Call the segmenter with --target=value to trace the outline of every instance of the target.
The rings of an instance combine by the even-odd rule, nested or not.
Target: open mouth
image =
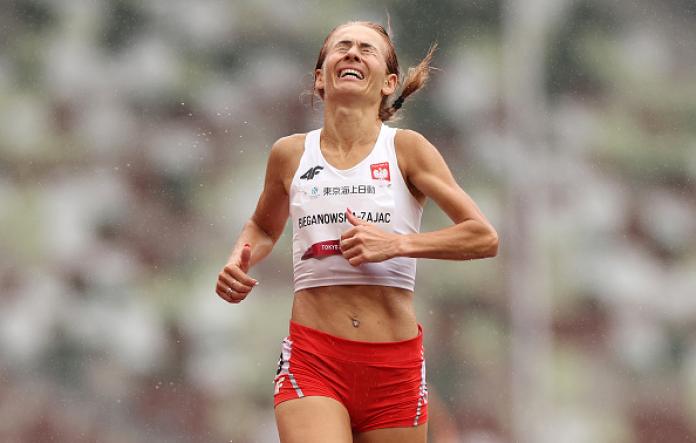
[[[355,69],[349,68],[345,68],[341,70],[340,69],[338,76],[338,77],[342,79],[345,78],[353,78],[359,80],[360,80],[364,79],[364,75],[359,71]]]

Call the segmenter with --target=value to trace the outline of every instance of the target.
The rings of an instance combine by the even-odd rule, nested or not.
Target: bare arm
[[[234,246],[225,266],[219,275],[215,292],[222,298],[231,303],[237,303],[243,300],[258,282],[247,275],[249,269],[268,255],[283,232],[288,217],[289,195],[286,186],[296,167],[297,159],[298,136],[290,136],[278,140],[272,148],[267,165],[264,187],[252,217],[244,226]]]
[[[397,255],[412,257],[463,260],[490,257],[497,255],[498,239],[497,233],[473,200],[457,183],[447,165],[437,149],[421,135],[413,131],[398,131],[397,138],[405,163],[407,178],[416,188],[426,196],[433,199],[455,224],[452,226],[432,232],[404,235],[398,245]]]
[[[454,225],[432,232],[401,235],[385,232],[375,226],[349,216],[349,219],[354,226],[344,233],[341,240],[341,249],[345,257],[354,265],[372,261],[380,261],[399,256],[422,258],[462,260],[491,257],[497,255],[498,237],[496,232],[475,203],[456,182],[440,153],[421,135],[413,131],[398,131],[396,137],[398,159],[406,180],[423,196],[432,198],[454,223]]]

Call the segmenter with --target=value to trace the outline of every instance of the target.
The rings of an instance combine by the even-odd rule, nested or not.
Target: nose
[[[360,59],[360,52],[356,44],[352,44],[346,53],[344,57],[345,60],[352,60],[359,61]]]

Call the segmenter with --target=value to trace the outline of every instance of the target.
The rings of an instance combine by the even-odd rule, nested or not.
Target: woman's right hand
[[[216,292],[221,298],[230,303],[238,303],[245,299],[254,286],[258,285],[258,281],[250,277],[246,274],[249,269],[251,254],[251,248],[249,244],[245,244],[237,258],[233,258],[223,269],[219,274],[216,288]]]

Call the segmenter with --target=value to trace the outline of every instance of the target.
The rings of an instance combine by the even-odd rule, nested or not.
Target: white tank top
[[[293,224],[293,259],[295,291],[312,287],[338,285],[379,285],[403,288],[413,291],[415,284],[416,258],[398,257],[376,263],[367,263],[354,267],[340,254],[338,243],[340,236],[352,226],[345,217],[347,207],[358,217],[388,232],[407,234],[419,232],[423,208],[410,192],[398,167],[394,141],[396,130],[383,124],[375,144],[368,156],[350,169],[340,170],[330,165],[324,158],[320,148],[320,129],[309,132],[306,136],[304,151],[298,168],[293,178],[290,191],[290,217]]]

